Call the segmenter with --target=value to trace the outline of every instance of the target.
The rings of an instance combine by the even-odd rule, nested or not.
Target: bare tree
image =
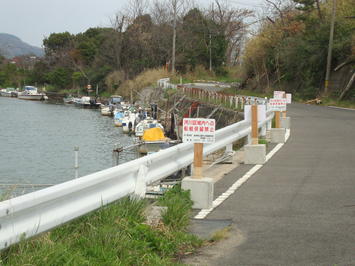
[[[116,33],[113,37],[113,54],[115,61],[115,68],[119,70],[121,63],[121,59],[123,43],[123,33],[127,26],[127,18],[125,15],[121,13],[117,13],[115,17],[111,22],[112,26]]]
[[[143,15],[143,14],[147,13],[149,6],[149,0],[129,0],[125,9],[126,12],[128,17],[133,20],[138,17]]]
[[[215,0],[215,5],[212,5],[210,11],[209,9],[209,14],[212,20],[216,22],[220,26],[223,31],[224,36],[228,39],[228,46],[226,54],[227,62],[228,65],[232,65],[236,63],[236,60],[241,49],[243,41],[247,32],[247,26],[244,22],[245,19],[252,16],[253,12],[249,10],[245,9],[240,9],[232,8],[228,0]]]
[[[159,0],[154,0],[151,5],[150,8],[150,13],[155,24],[161,25],[167,23],[171,20],[171,16],[169,10],[169,5],[167,2],[163,2]]]
[[[174,74],[175,70],[176,50],[176,32],[177,18],[177,14],[179,6],[179,3],[181,6],[181,1],[179,0],[171,0],[170,3],[172,8],[173,16],[173,36],[172,53],[172,71]]]

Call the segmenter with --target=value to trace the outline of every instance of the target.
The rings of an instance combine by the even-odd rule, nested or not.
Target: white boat
[[[112,116],[113,114],[114,107],[112,106],[101,106],[101,111],[100,109],[101,115],[106,116]]]
[[[19,99],[30,100],[45,100],[49,98],[43,93],[39,93],[37,88],[33,86],[25,86],[23,91],[17,94]]]
[[[122,125],[123,120],[124,116],[124,112],[120,111],[119,111],[116,109],[114,113],[114,125],[117,127],[121,127]]]
[[[63,102],[66,104],[73,104],[75,102],[75,98],[70,95],[68,96],[64,98],[63,97]]]
[[[13,88],[8,88],[4,89],[1,89],[0,91],[0,95],[6,97],[17,97],[17,91]]]
[[[75,105],[80,106],[78,107],[89,108],[99,108],[101,105],[101,103],[96,101],[96,99],[88,96],[83,96],[83,97],[75,99],[74,100]]]
[[[137,122],[137,117],[136,113],[131,112],[129,111],[125,111],[124,117],[122,120],[122,125],[123,133],[130,133],[135,131],[135,127]]]

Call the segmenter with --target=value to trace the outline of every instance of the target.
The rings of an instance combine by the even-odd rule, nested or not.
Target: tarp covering
[[[165,140],[166,138],[162,129],[157,127],[155,128],[146,129],[143,134],[142,139],[145,141],[156,141]]]

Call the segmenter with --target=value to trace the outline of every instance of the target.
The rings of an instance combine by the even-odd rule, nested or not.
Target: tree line
[[[324,90],[331,21],[332,17],[333,3],[336,2],[336,10],[334,32],[334,42],[332,48],[331,66],[330,95],[339,99],[355,97],[354,85],[355,39],[355,22],[354,18],[355,10],[354,0],[323,1],[319,0],[295,0],[291,1],[265,0],[269,4],[270,12],[263,17],[258,32],[248,42],[245,49],[244,64],[244,86],[253,89],[263,91],[280,88],[291,91],[301,98],[313,98],[324,94]]]
[[[72,34],[68,32],[54,33],[44,39],[43,44],[45,52],[45,57],[34,64],[32,68],[19,75],[13,75],[27,83],[46,85],[51,89],[57,91],[71,88],[84,87],[88,84],[98,85],[102,91],[115,92],[124,80],[131,79],[146,69],[165,67],[170,70],[175,70],[181,73],[192,70],[198,66],[212,68],[217,73],[224,74],[226,65],[235,65],[240,55],[242,42],[246,34],[246,29],[244,20],[253,13],[249,10],[230,7],[227,2],[216,0],[209,8],[202,8],[183,0],[150,1],[138,0],[131,0],[125,9],[119,11],[111,21],[111,26],[102,28],[91,28],[82,33]],[[0,73],[0,84],[13,83],[7,72],[8,80],[2,82]]]
[[[258,16],[250,10],[237,8],[225,0],[216,0],[208,7],[203,8],[196,5],[192,1],[180,0],[130,0],[125,8],[119,11],[111,20],[111,27],[91,28],[82,33],[72,34],[68,32],[54,33],[44,39],[45,57],[32,63],[31,67],[10,64],[0,57],[0,86],[18,86],[24,84],[46,85],[48,89],[56,91],[83,89],[89,84],[109,93],[120,92],[120,86],[126,81],[135,77],[147,69],[162,68],[182,74],[203,68],[209,70],[211,74],[226,75],[231,66],[235,68],[233,78],[240,79],[242,88],[267,92],[277,89],[287,90],[302,98],[313,98],[323,94],[326,69],[333,0],[264,0],[265,6],[263,14]],[[342,99],[355,97],[354,82],[355,39],[354,34],[355,25],[353,0],[336,0],[336,10],[334,40],[332,51],[330,95]],[[333,80],[342,80],[338,84]]]

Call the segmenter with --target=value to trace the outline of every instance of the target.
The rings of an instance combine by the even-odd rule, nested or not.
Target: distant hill
[[[0,55],[10,59],[16,56],[29,55],[34,55],[38,57],[40,57],[44,55],[44,50],[38,47],[32,46],[24,42],[19,38],[13,35],[4,33],[0,33]]]

